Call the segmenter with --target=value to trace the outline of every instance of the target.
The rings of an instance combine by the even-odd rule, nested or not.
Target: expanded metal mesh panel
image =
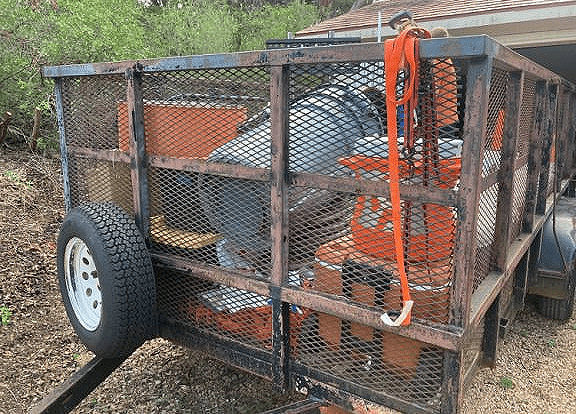
[[[382,180],[386,179],[388,150],[383,62],[365,62],[360,64],[293,65],[291,69],[290,144],[290,170],[326,174],[346,175],[362,173],[363,178]],[[457,169],[461,151],[460,118],[462,87],[462,79],[453,62],[448,59],[422,63],[421,77],[421,100],[416,111],[418,122],[404,120],[403,110],[398,109],[398,141],[402,155],[401,165],[411,166],[415,174],[401,175],[401,181],[422,183],[427,173],[442,184],[446,181],[452,181]],[[361,167],[369,162],[368,158],[379,158],[377,165],[370,169]],[[410,128],[413,143],[404,143],[405,128]],[[425,158],[435,156],[442,160],[426,163],[427,171],[423,171]],[[407,81],[401,73],[397,88],[401,92]]]
[[[402,295],[394,250],[390,198],[363,193],[347,193],[299,186],[291,188],[290,198],[299,200],[291,206],[290,225],[290,264],[308,276],[301,284],[304,289],[330,294],[347,302],[379,308],[383,311],[398,311],[401,307]],[[290,129],[291,139],[295,133],[313,137],[305,144],[296,145],[290,155],[291,170],[332,175],[347,175],[358,179],[389,183],[388,144],[382,65],[374,63],[357,67],[328,65],[299,66],[291,84],[296,104],[291,105],[291,115],[302,129]],[[443,356],[440,350],[420,342],[378,330],[325,313],[302,308],[303,319],[296,329],[298,333],[294,354],[297,362],[374,390],[433,408],[438,408]],[[462,85],[452,62],[446,61],[424,62],[419,89],[424,97],[416,110],[420,121],[412,127],[412,143],[405,142],[404,116],[398,111],[399,146],[401,171],[400,181],[417,189],[425,200],[428,189],[451,189],[456,187],[460,175],[461,140],[459,114]],[[454,238],[457,215],[453,207],[438,204],[402,199],[401,204],[403,233],[402,238],[411,296],[414,301],[413,315],[415,319],[447,323],[453,267]],[[310,93],[300,94],[302,79],[319,79]],[[310,152],[315,153],[314,166],[303,161]],[[405,80],[399,79],[398,86],[403,87]],[[299,207],[303,215],[294,214]]]
[[[226,268],[252,271],[255,277],[269,277],[270,261],[270,221],[269,200],[270,188],[269,184],[237,178],[230,178],[164,168],[151,168],[149,172],[151,193],[151,237],[154,244],[153,251],[178,255],[207,264],[218,265]]]
[[[482,168],[482,176],[484,177],[497,172],[500,166],[505,113],[504,108],[507,97],[508,72],[495,68],[492,73],[489,97],[488,117],[486,127],[486,135]]]
[[[522,100],[520,110],[520,120],[517,147],[516,159],[523,159],[528,156],[530,136],[532,132],[533,122],[535,114],[536,81],[529,79],[525,79],[523,89]]]
[[[118,148],[118,125],[126,120],[119,119],[115,103],[126,98],[126,83],[122,76],[100,76],[65,79],[62,83],[62,93],[68,162],[72,207],[91,201],[98,202],[113,202],[129,212],[133,211],[133,206],[130,170],[127,164],[114,161],[114,155]],[[99,150],[109,151],[110,156],[98,160],[93,151]]]
[[[352,155],[359,141],[368,137],[382,137],[383,120],[377,106],[373,101],[371,93],[375,95],[373,99],[379,98],[376,94],[380,94],[380,105],[382,107],[383,75],[381,63],[369,64],[291,65],[290,94],[291,98],[289,128],[290,139],[289,152],[289,168],[293,171],[336,175],[349,174],[349,170],[342,164],[341,159]],[[383,146],[380,151],[386,151]]]
[[[473,287],[474,291],[480,285],[487,275],[490,267],[493,252],[492,248],[494,240],[494,236],[496,217],[496,211],[498,199],[499,185],[497,182],[480,193],[480,197],[477,220],[477,245],[474,269],[474,278]]]
[[[96,150],[100,149],[109,150],[118,149],[119,144],[117,131],[118,125],[123,121],[118,119],[116,108],[118,102],[126,99],[126,81],[122,76],[114,75],[112,76],[100,76],[65,79],[62,84],[64,115],[66,134],[66,141],[69,149],[80,147]]]
[[[204,70],[151,74],[143,77],[144,121],[146,133],[146,148],[151,160],[148,174],[150,201],[150,231],[152,252],[173,255],[200,263],[240,272],[244,275],[262,280],[270,280],[270,183],[245,179],[237,169],[230,174],[217,175],[202,173],[198,164],[187,165],[187,160],[208,161],[211,166],[222,165],[270,169],[270,139],[269,78],[268,70],[259,68],[243,69],[235,68],[223,70]],[[164,272],[158,277],[161,313],[167,318],[192,326],[204,332],[265,349],[271,349],[272,324],[270,298],[239,289],[202,281],[190,275]]]
[[[339,296],[349,301],[378,307],[385,311],[400,309],[402,294],[394,252],[391,230],[377,230],[366,217],[352,218],[352,229],[350,233],[321,244],[315,251],[314,278],[309,289]],[[447,322],[453,259],[454,215],[449,208],[432,204],[410,206],[411,233],[404,236],[404,244],[407,250],[406,259],[406,267],[410,284],[410,293],[415,302],[413,312],[414,317],[439,322]],[[404,208],[408,207],[406,202]]]
[[[214,165],[223,164],[263,168],[270,168],[269,76],[267,69],[205,70],[161,73],[146,75],[143,80],[144,118],[147,151],[152,160],[149,175],[151,239],[154,243],[153,251],[178,255],[204,263],[237,269],[267,271],[270,263],[269,184],[238,177],[217,176],[200,173],[197,167],[187,165],[184,160],[197,160],[208,161]]]
[[[383,310],[399,310],[401,301],[401,292],[394,250],[390,198],[364,194],[355,194],[292,186],[290,194],[290,263],[292,267],[313,265],[314,277],[309,285],[310,289],[339,296],[348,301],[379,307]],[[292,170],[333,175],[348,175],[360,180],[389,182],[388,143],[382,63],[365,63],[360,65],[301,65],[293,68],[291,91],[295,103],[291,105],[291,118],[298,126],[290,128],[290,140],[305,136],[307,142],[293,143],[290,154],[290,166]],[[422,101],[417,110],[420,120],[411,133],[413,143],[404,145],[403,115],[398,111],[399,145],[402,183],[417,186],[425,198],[427,188],[455,188],[459,177],[461,144],[458,108],[461,100],[461,81],[451,60],[423,63],[420,90],[427,99]],[[439,322],[447,322],[454,245],[456,214],[454,208],[437,204],[402,200],[403,246],[412,295],[415,300],[414,317]],[[312,87],[310,92],[302,93],[302,84]],[[404,87],[405,79],[399,79],[398,88]],[[307,160],[315,160],[313,166]]]
[[[69,159],[69,176],[72,183],[71,190],[71,199],[73,207],[89,202],[111,202],[128,212],[133,212],[133,204],[131,178],[129,165],[123,163],[90,159],[79,156],[76,157],[72,156]]]
[[[269,166],[269,146],[264,142],[247,142],[246,137],[240,136],[240,131],[248,126],[247,122],[267,118],[269,114],[267,109],[269,90],[268,74],[266,70],[258,69],[232,69],[228,70],[206,70],[150,74],[143,77],[144,120],[148,154],[169,157],[199,159],[261,167]],[[237,147],[241,143],[246,144],[241,148]]]
[[[513,186],[513,202],[511,214],[511,222],[510,241],[517,237],[520,232],[525,205],[528,180],[528,156],[530,135],[532,130],[533,120],[535,108],[535,94],[536,86],[534,80],[526,79],[524,83],[522,99],[520,109],[520,123],[518,126],[519,133],[518,133],[515,159],[516,169],[514,173]]]
[[[294,270],[314,264],[316,252],[322,245],[331,241],[350,234],[350,222],[354,207],[355,195],[349,193],[302,187],[291,187],[289,194],[289,200],[291,200],[289,236],[290,242],[289,248],[290,268]]]
[[[513,188],[513,194],[511,215],[510,228],[510,242],[516,238],[519,234],[521,229],[523,214],[525,210],[527,185],[528,183],[528,164],[526,163],[514,171]]]
[[[438,408],[443,364],[443,352],[438,348],[407,338],[307,309],[303,309],[304,318],[299,328],[299,333],[293,351],[295,360],[309,367],[366,387],[377,392],[385,393],[409,402],[414,402],[433,408]]]
[[[204,333],[220,337],[259,349],[270,351],[272,347],[272,325],[271,308],[268,298],[250,292],[223,286],[197,278],[187,273],[182,273],[162,268],[156,268],[156,274],[158,309],[163,318],[186,327],[190,327]]]

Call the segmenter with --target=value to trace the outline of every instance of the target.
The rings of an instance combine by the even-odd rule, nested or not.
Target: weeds
[[[515,387],[513,380],[506,376],[502,376],[500,379],[500,385],[505,389],[511,389]]]
[[[6,306],[0,306],[0,322],[2,326],[6,326],[9,324],[12,313]]]
[[[12,181],[17,185],[25,187],[28,191],[32,189],[32,183],[29,181],[24,181],[21,176],[17,173],[11,170],[8,170],[4,172],[4,176],[11,180]]]

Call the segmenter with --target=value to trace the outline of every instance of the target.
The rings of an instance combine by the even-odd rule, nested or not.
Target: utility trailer
[[[69,390],[82,382],[84,391],[94,386],[145,340],[159,336],[210,355],[275,382],[279,389],[305,392],[312,401],[292,407],[290,412],[306,412],[328,403],[356,413],[379,413],[386,407],[409,413],[459,413],[466,387],[478,366],[494,364],[502,328],[524,304],[527,294],[537,295],[541,311],[550,318],[567,319],[572,313],[575,281],[574,202],[570,181],[574,174],[575,86],[485,36],[421,40],[419,49],[418,104],[412,115],[397,115],[398,129],[411,122],[412,140],[398,136],[403,258],[413,304],[410,324],[392,326],[402,307],[402,290],[390,216],[391,194],[387,116],[383,99],[385,62],[383,43],[348,44],[136,61],[44,67],[43,76],[54,80],[67,215],[58,238],[58,265],[62,296],[71,321],[81,340],[99,357],[85,370],[93,382],[87,386],[80,375],[42,403],[41,413],[72,402]]]

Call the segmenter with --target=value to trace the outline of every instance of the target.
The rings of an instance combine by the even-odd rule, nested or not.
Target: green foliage
[[[11,315],[12,315],[11,311],[5,306],[0,306],[0,322],[3,326],[7,326],[9,324]]]
[[[316,6],[305,3],[300,0],[296,0],[282,6],[273,6],[268,4],[257,10],[251,13],[245,13],[240,16],[241,24],[241,30],[239,33],[239,50],[255,50],[264,48],[266,39],[279,39],[286,38],[288,32],[295,32],[313,24],[319,19],[319,11]]]
[[[151,8],[146,20],[146,37],[155,56],[166,56],[200,54],[209,53],[228,52],[233,50],[235,34],[238,28],[238,24],[226,2],[222,0],[177,0],[168,2],[166,7]]]
[[[36,13],[31,10],[24,1],[16,1],[0,0],[0,53],[0,110],[1,114],[7,111],[13,112],[12,122],[16,127],[11,128],[10,132],[25,135],[22,131],[31,129],[32,121],[31,114],[43,92],[38,71],[40,66],[43,62],[41,50],[41,43],[43,38],[48,37],[43,15],[39,15],[35,23]]]
[[[4,176],[11,180],[15,184],[19,186],[21,186],[27,190],[31,190],[32,188],[32,183],[29,181],[25,181],[18,173],[11,170],[7,170],[4,172]]]
[[[40,7],[33,8],[28,0],[0,0],[0,116],[7,111],[12,112],[12,123],[9,129],[9,142],[25,143],[31,133],[35,108],[40,108],[43,114],[38,143],[38,149],[57,148],[57,133],[55,128],[51,82],[43,82],[40,77],[40,66],[47,65],[138,59],[166,56],[240,51],[264,48],[266,39],[285,38],[288,32],[296,32],[327,16],[346,11],[351,0],[334,0],[332,9],[318,8],[316,2],[300,0],[244,0],[171,0],[163,7],[142,5],[136,0],[98,0],[87,2],[72,0],[59,0],[55,9],[48,0],[40,0]]]
[[[131,2],[117,2],[113,0],[99,0],[96,5],[92,2],[81,2],[69,0],[59,0],[57,9],[53,9],[48,1],[41,2],[39,8],[32,8],[27,1],[0,0],[0,84],[0,112],[8,111],[12,112],[12,127],[8,130],[17,140],[25,141],[32,128],[34,110],[37,106],[43,111],[39,148],[53,147],[56,136],[50,116],[51,110],[52,84],[40,82],[40,66],[44,64],[55,64],[136,58],[147,52],[144,29],[141,23],[145,10]]]
[[[52,10],[48,15],[51,36],[43,41],[42,46],[46,61],[51,64],[103,61],[139,58],[146,49],[148,44],[145,37],[145,32],[141,22],[144,17],[145,9],[130,1],[100,0],[96,2],[82,2],[75,0],[59,0],[57,10]]]
[[[500,379],[500,386],[504,388],[505,389],[511,389],[515,387],[513,380],[506,376],[502,376]]]

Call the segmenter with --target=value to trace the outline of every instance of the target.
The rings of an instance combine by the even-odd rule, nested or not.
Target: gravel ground
[[[92,358],[70,328],[58,292],[55,271],[55,237],[63,212],[57,161],[24,153],[2,153],[0,157],[0,312],[9,319],[0,325],[0,414],[23,414],[51,390]],[[270,384],[251,375],[165,341],[158,339],[148,342],[138,350],[76,409],[73,413],[256,413],[285,403],[296,397],[276,394]],[[574,316],[565,324],[542,319],[529,304],[510,327],[499,348],[497,368],[480,370],[466,392],[464,413],[514,413],[567,414],[576,412],[576,320]]]

